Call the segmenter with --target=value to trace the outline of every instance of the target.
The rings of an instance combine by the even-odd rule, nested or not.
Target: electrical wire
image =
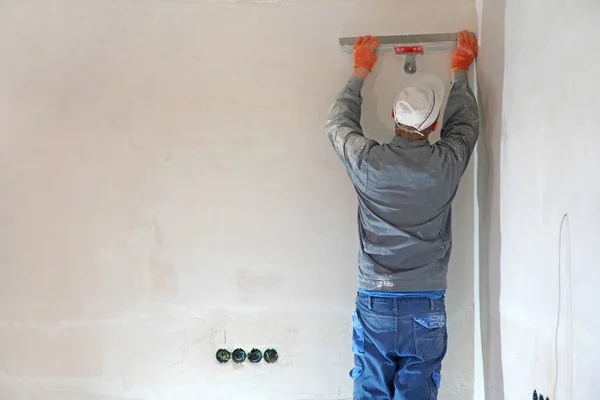
[[[567,360],[566,365],[567,375],[567,382],[566,391],[568,395],[565,399],[572,400],[572,376],[573,372],[572,359],[572,329],[572,300],[571,273],[570,238],[570,224],[568,212],[562,216],[559,232],[558,265],[558,305],[555,338],[555,379],[552,400],[557,400],[556,396],[557,392],[559,375],[559,338],[563,305],[563,289],[562,285],[563,277],[563,237],[564,235],[565,261],[564,267],[566,288],[566,305],[565,303],[567,328],[566,331],[566,346]]]

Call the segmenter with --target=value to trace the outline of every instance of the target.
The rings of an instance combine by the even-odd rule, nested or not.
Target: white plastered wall
[[[476,368],[475,377],[476,399],[504,399],[504,389],[502,359],[502,347],[500,321],[500,256],[501,246],[500,223],[500,184],[501,172],[500,163],[503,105],[504,53],[504,22],[505,0],[481,0],[476,2],[478,15],[478,30],[479,52],[477,59],[477,75],[481,128],[482,133],[478,145],[478,172],[477,195],[479,207],[479,289],[481,348],[476,350],[476,354],[480,353],[481,368]]]
[[[175,1],[143,1],[13,0],[0,3],[0,181],[2,192],[0,220],[0,398],[10,400],[234,399],[288,399],[301,400],[350,399],[351,391],[350,315],[355,291],[356,267],[355,197],[351,186],[322,132],[327,110],[350,72],[351,59],[340,52],[337,40],[355,19],[358,3],[351,1],[284,3],[206,3]],[[458,197],[455,221],[458,231],[450,283],[451,350],[445,367],[443,398],[468,399],[472,398],[472,184],[465,184]],[[369,115],[364,122],[380,140],[391,135],[389,112],[392,95],[406,81],[400,68],[398,82],[388,83],[395,73],[390,60],[383,60],[374,80],[367,86]],[[216,349],[277,347],[282,359],[275,365],[220,366],[213,360]],[[455,31],[473,24],[472,2],[458,2],[440,11],[420,32]],[[446,74],[448,59],[441,56],[430,67]],[[419,26],[406,27],[378,33],[417,33]],[[363,9],[362,17],[374,18]]]
[[[513,399],[530,398],[534,389],[553,399],[596,399],[600,350],[596,334],[600,328],[595,298],[600,274],[595,253],[599,239],[600,159],[597,154],[600,101],[598,97],[600,86],[597,76],[600,60],[598,49],[600,3],[592,1],[557,2],[483,0],[482,5],[482,38],[492,46],[482,50],[479,68],[498,79],[480,80],[482,97],[492,100],[485,108],[495,120],[489,134],[493,189],[489,200],[497,205],[492,211],[491,219],[500,223],[489,227],[491,272],[490,289],[500,297],[490,295],[490,329],[483,339],[494,345],[501,344],[501,354],[489,347],[487,383],[490,399]],[[503,41],[505,52],[501,74],[498,64],[501,60],[491,50]],[[560,233],[561,220],[566,213],[569,217]],[[495,21],[504,17],[505,21],[499,26]],[[493,110],[503,110],[501,117]]]

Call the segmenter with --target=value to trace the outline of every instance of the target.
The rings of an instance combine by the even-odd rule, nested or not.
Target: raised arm
[[[440,141],[436,144],[448,150],[449,154],[457,168],[457,172],[462,175],[471,156],[479,135],[479,118],[477,102],[468,82],[467,72],[477,52],[477,45],[475,37],[467,32],[460,32],[457,48],[452,55],[452,67],[453,75],[452,86],[446,107]]]
[[[344,163],[349,174],[353,181],[360,180],[362,161],[369,149],[378,143],[373,140],[365,138],[360,124],[362,100],[361,91],[365,80],[371,71],[377,59],[374,50],[379,44],[378,40],[368,36],[364,38],[359,37],[354,46],[354,70],[348,82],[330,109],[325,131],[328,138],[337,154]]]

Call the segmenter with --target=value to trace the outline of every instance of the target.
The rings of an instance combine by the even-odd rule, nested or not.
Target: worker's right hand
[[[451,67],[452,71],[467,71],[472,63],[478,51],[478,47],[476,39],[474,35],[467,31],[458,32],[458,44],[452,55]]]
[[[354,69],[361,68],[366,68],[371,72],[377,60],[377,57],[375,53],[375,49],[381,44],[375,37],[368,36],[362,37],[362,36],[357,38],[353,47],[354,65]]]

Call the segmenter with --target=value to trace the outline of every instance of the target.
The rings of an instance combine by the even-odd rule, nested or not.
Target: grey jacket
[[[363,79],[352,77],[331,108],[326,126],[326,133],[335,151],[343,162],[358,195],[359,268],[358,287],[367,290],[404,292],[446,289],[448,264],[452,246],[451,223],[451,205],[479,135],[479,121],[477,103],[469,86],[466,72],[455,72],[442,124],[441,140],[432,145],[426,140],[410,142],[397,135],[389,144],[381,144],[365,137],[360,124]]]

